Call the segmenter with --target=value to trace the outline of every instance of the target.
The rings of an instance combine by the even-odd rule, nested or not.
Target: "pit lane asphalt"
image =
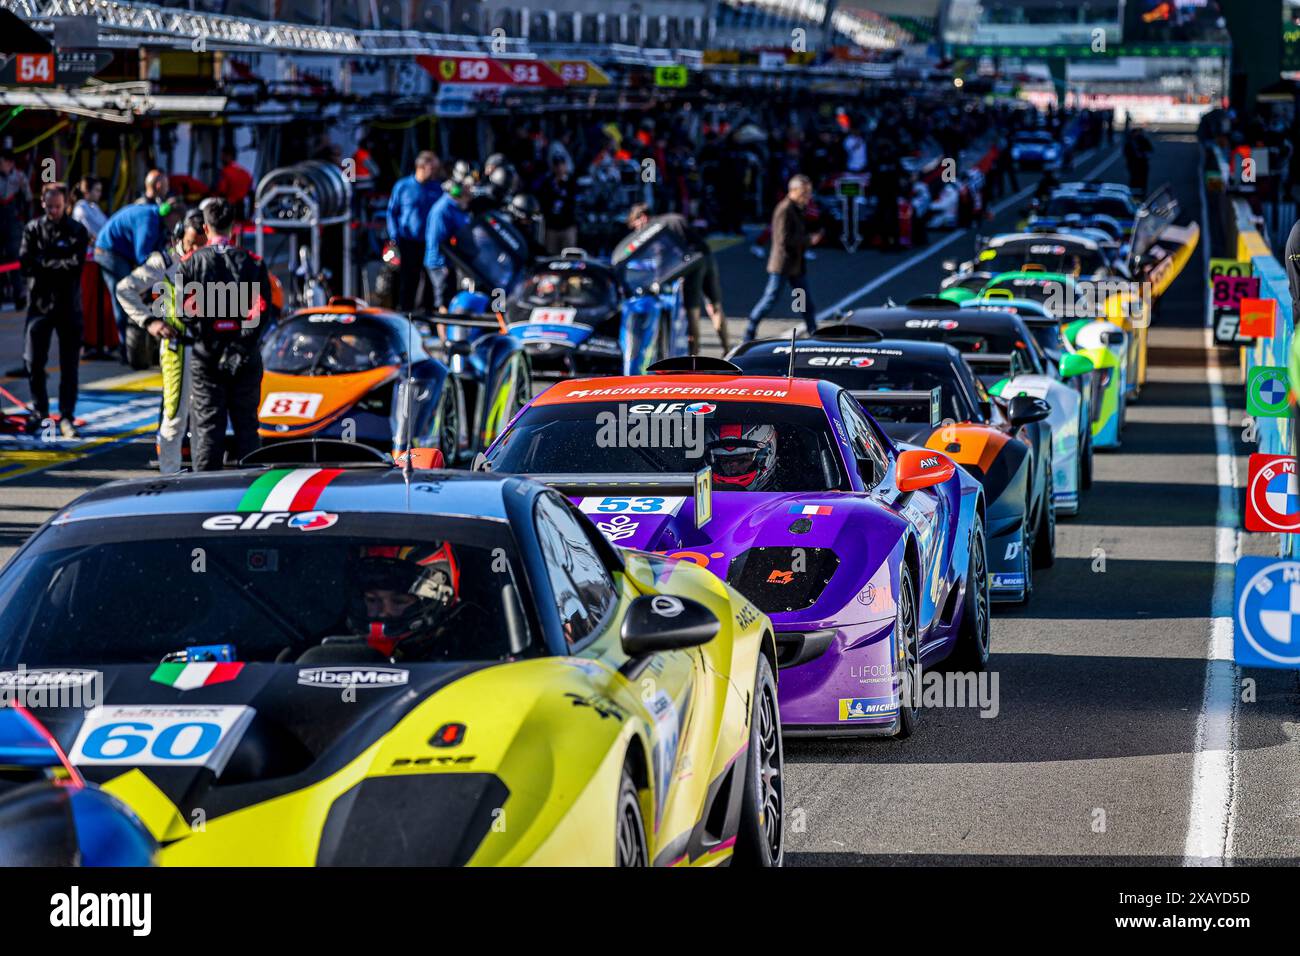
[[[1096,482],[1077,516],[1059,522],[1057,567],[1037,574],[1033,602],[1025,609],[994,611],[991,669],[999,675],[999,713],[982,719],[977,709],[925,711],[919,734],[909,740],[786,741],[788,862],[796,866],[883,863],[1184,863],[1197,719],[1201,709],[1215,561],[1216,461],[1203,335],[1204,282],[1199,251],[1164,298],[1152,332],[1150,381],[1130,413],[1121,450],[1096,455]],[[1300,860],[1300,685],[1294,672],[1252,670],[1258,699],[1240,706],[1231,800],[1232,863]],[[822,310],[888,274],[856,304],[873,305],[934,291],[943,258],[967,258],[974,242],[968,232],[953,239],[936,234],[929,247],[905,254],[822,249],[809,267],[814,300]],[[57,508],[104,481],[150,475],[151,442],[135,440],[35,474],[0,482],[0,562]],[[1172,181],[1185,219],[1202,219],[1195,140],[1188,133],[1158,136],[1151,182]],[[764,263],[740,242],[719,252],[729,314],[742,317],[761,291]],[[1113,151],[1081,158],[1075,174],[1120,179],[1124,170]],[[1240,423],[1244,404],[1233,352],[1223,354],[1230,423]],[[1012,229],[1026,199],[1005,202],[985,233]],[[0,367],[9,367],[15,323],[0,320]],[[1272,536],[1244,535],[1243,552],[1276,553]],[[1230,429],[1240,477],[1246,475],[1241,429]],[[91,376],[120,374],[120,367],[88,362]],[[772,319],[762,331],[778,335],[793,322]],[[728,323],[733,343],[744,329],[743,317]],[[1105,553],[1105,571],[1093,571],[1099,548]]]

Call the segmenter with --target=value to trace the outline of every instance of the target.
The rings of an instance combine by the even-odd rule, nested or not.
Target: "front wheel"
[[[957,644],[951,659],[956,670],[981,672],[986,669],[990,651],[990,603],[986,556],[986,544],[982,522],[977,514],[972,529],[966,588],[962,619],[957,638]]]
[[[1054,500],[1054,482],[1050,462],[1049,462],[1044,500],[1034,540],[1033,557],[1033,564],[1040,568],[1049,568],[1054,565],[1056,554],[1056,514]]]
[[[631,776],[625,766],[622,775],[616,807],[615,833],[616,837],[615,856],[615,865],[621,867],[645,867],[649,865],[648,845],[639,794]]]
[[[895,629],[895,671],[900,681],[899,696],[899,717],[897,738],[906,738],[915,733],[920,721],[920,708],[918,702],[921,690],[921,672],[918,628],[914,594],[910,570],[904,564],[898,573],[900,577]]]
[[[749,752],[743,786],[741,819],[734,854],[734,861],[741,865],[782,866],[784,853],[784,826],[783,747],[776,685],[771,666],[766,657],[759,653],[751,718]]]

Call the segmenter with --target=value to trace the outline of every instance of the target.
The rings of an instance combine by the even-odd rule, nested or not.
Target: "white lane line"
[[[1219,866],[1231,864],[1233,849],[1233,802],[1236,774],[1237,700],[1239,673],[1233,659],[1233,607],[1235,566],[1241,548],[1236,513],[1236,461],[1230,431],[1230,421],[1223,388],[1223,374],[1209,322],[1210,304],[1207,297],[1207,324],[1204,330],[1207,374],[1215,436],[1218,495],[1215,535],[1215,568],[1202,703],[1196,726],[1189,812],[1184,854],[1184,866]],[[1209,228],[1202,156],[1199,172],[1201,182],[1203,275],[1209,275]]]
[[[960,238],[968,236],[971,230],[966,228],[956,230],[941,240],[907,257],[885,272],[876,277],[830,306],[818,312],[815,319],[818,323],[828,320],[835,312],[852,304],[901,273],[922,262]],[[1005,209],[1029,196],[1036,189],[1036,185],[1029,186],[993,205],[992,210],[995,215],[1001,214]],[[1121,154],[1115,151],[1082,176],[1083,180],[1090,179],[1115,162]]]

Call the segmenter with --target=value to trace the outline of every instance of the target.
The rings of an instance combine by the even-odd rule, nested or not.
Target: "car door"
[[[630,661],[620,645],[619,632],[624,604],[636,594],[626,579],[616,580],[601,557],[602,548],[565,500],[554,493],[539,496],[535,512],[537,532],[566,644],[572,656],[599,661],[621,677],[611,677],[605,697],[615,696],[615,684],[622,682],[650,727],[652,772],[655,801],[655,826],[674,824],[670,834],[694,824],[703,795],[683,800],[681,791],[670,788],[674,779],[688,772],[698,750],[696,736],[707,734],[711,745],[710,721],[694,721],[696,710],[710,708],[705,686],[703,651],[697,648],[656,653],[643,661]],[[702,767],[710,764],[705,754],[698,754]]]

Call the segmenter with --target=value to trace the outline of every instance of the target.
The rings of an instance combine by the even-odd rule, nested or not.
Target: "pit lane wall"
[[[1260,366],[1288,367],[1293,335],[1294,316],[1285,269],[1269,247],[1260,223],[1246,200],[1238,199],[1232,202],[1232,222],[1228,235],[1231,241],[1228,247],[1239,261],[1251,261],[1253,275],[1260,278],[1260,298],[1277,300],[1277,310],[1274,336],[1255,339],[1253,344],[1243,348],[1243,384],[1247,381],[1250,370]],[[1259,453],[1289,455],[1295,454],[1292,420],[1288,418],[1262,417],[1255,422]],[[1278,556],[1294,558],[1300,555],[1300,536],[1293,534],[1279,534]],[[1293,395],[1292,410],[1296,408]]]

